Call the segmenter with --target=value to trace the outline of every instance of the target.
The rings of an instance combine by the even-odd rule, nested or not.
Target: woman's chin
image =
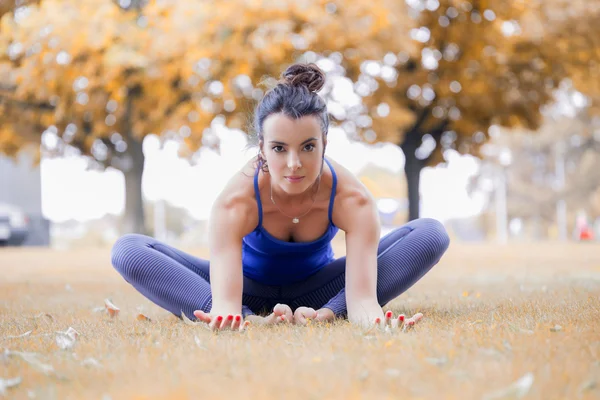
[[[306,179],[306,178],[299,182],[289,182],[285,180],[282,186],[283,191],[287,194],[290,195],[298,195],[303,193],[310,189],[312,186],[312,184],[307,184]]]

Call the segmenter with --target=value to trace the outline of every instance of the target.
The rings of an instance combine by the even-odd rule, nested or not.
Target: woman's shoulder
[[[255,161],[249,160],[230,178],[223,189],[218,196],[213,207],[213,215],[219,215],[223,218],[229,220],[238,220],[252,228],[258,223],[258,209],[254,189]]]
[[[367,188],[354,173],[335,161],[328,159],[331,163],[334,170],[337,176],[337,185],[333,213],[334,223],[343,230],[347,228],[354,218],[362,218],[365,214],[370,215],[375,213],[376,207],[375,199]],[[356,212],[360,209],[364,209],[366,212]]]
[[[337,178],[336,197],[341,196],[341,198],[360,195],[361,196],[370,197],[371,195],[367,188],[353,172],[349,170],[341,164],[328,157],[327,159],[331,164]]]

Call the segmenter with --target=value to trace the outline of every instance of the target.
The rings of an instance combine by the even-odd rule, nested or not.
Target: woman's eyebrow
[[[318,139],[314,137],[312,137],[302,142],[301,145],[303,145],[311,141],[316,140]],[[287,143],[279,141],[270,141],[269,143],[281,145],[287,145]]]

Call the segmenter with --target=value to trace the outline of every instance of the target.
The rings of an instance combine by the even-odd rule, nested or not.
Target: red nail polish
[[[230,321],[233,320],[233,315],[228,315],[227,319]]]
[[[241,318],[239,315],[235,317],[235,319],[238,323],[241,319]]]
[[[402,313],[400,316],[399,314],[398,320],[402,322],[405,320],[405,317]]]
[[[390,311],[389,310],[386,314],[386,318],[392,318],[392,312]]]
[[[379,317],[375,319],[375,323],[378,324],[381,322],[380,318]]]
[[[223,318],[222,316],[218,316],[217,319],[218,322],[220,322],[224,319]]]

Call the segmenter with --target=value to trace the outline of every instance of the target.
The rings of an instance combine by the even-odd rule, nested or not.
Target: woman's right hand
[[[194,315],[198,320],[207,324],[211,330],[216,331],[230,330],[245,331],[251,323],[247,319],[245,322],[240,314],[223,313],[215,312],[206,313],[201,310],[195,310]]]

